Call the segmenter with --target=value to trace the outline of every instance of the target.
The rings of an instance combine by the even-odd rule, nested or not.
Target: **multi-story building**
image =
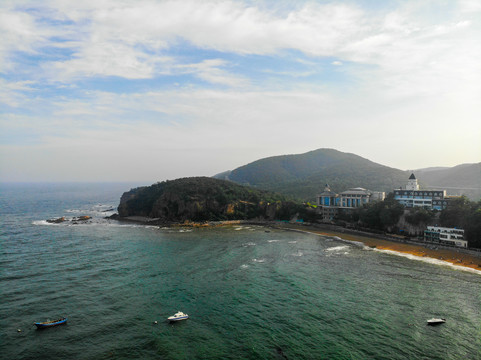
[[[420,190],[417,180],[413,173],[409,178],[408,183],[405,187],[405,189],[398,189],[394,190],[394,199],[406,207],[410,208],[415,207],[422,207],[435,210],[442,210],[447,207],[448,202],[446,190]]]
[[[360,187],[349,189],[339,194],[336,193],[331,190],[328,184],[326,184],[324,191],[317,196],[318,213],[322,215],[323,220],[332,220],[339,210],[340,209],[352,209],[362,207],[363,205],[373,201],[383,201],[385,197],[385,192],[373,192]]]
[[[455,228],[449,228],[433,226],[428,226],[424,233],[424,241],[429,242],[462,247],[468,247],[468,242],[464,238],[464,230]]]

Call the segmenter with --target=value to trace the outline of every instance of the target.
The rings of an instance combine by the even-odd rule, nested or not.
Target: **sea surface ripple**
[[[130,188],[125,184],[78,184],[4,185],[0,189],[0,281],[2,292],[0,307],[1,330],[0,357],[6,359],[359,359],[480,359],[481,279],[480,275],[365,249],[338,239],[303,233],[280,231],[253,226],[238,226],[210,229],[177,229],[128,225],[102,219],[116,205],[122,192]],[[69,217],[91,215],[93,220],[83,224],[48,224],[44,220],[64,216]],[[32,322],[58,318],[68,316],[68,324],[44,330],[36,330]],[[189,313],[190,319],[170,325],[165,319],[178,311]],[[430,317],[445,317],[447,323],[436,327],[425,326]]]

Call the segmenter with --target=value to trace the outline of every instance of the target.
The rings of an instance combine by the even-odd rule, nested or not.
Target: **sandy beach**
[[[335,236],[345,240],[361,242],[365,245],[377,250],[394,251],[392,252],[407,254],[418,257],[426,257],[438,260],[440,265],[442,260],[447,265],[452,265],[477,270],[481,275],[481,253],[477,254],[465,253],[455,249],[438,249],[430,248],[420,245],[392,241],[366,236],[328,230],[318,228],[304,225],[288,224],[279,227],[283,228],[301,231],[328,236]]]

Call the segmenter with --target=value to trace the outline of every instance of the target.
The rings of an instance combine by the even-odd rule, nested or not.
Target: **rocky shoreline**
[[[90,221],[92,218],[89,216],[84,215],[84,216],[75,217],[71,219],[67,219],[66,217],[62,217],[53,219],[47,219],[46,222],[52,224],[59,224],[67,222],[70,222],[74,224],[83,223]]]

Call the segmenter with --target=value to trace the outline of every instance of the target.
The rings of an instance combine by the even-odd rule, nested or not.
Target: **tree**
[[[408,214],[405,217],[406,221],[411,224],[415,226],[417,226],[421,224],[426,224],[430,222],[435,216],[435,215],[434,211],[425,209],[426,208],[419,207],[415,207],[410,209]]]
[[[464,196],[451,200],[446,208],[440,213],[440,222],[442,227],[454,227],[464,229],[465,233],[465,239],[467,240],[470,247],[481,248],[481,201],[475,202],[471,202]]]
[[[464,196],[458,198],[452,199],[449,202],[447,208],[443,209],[440,215],[440,221],[442,226],[447,227],[453,227],[464,228],[467,216],[470,212],[471,205],[469,200]]]

